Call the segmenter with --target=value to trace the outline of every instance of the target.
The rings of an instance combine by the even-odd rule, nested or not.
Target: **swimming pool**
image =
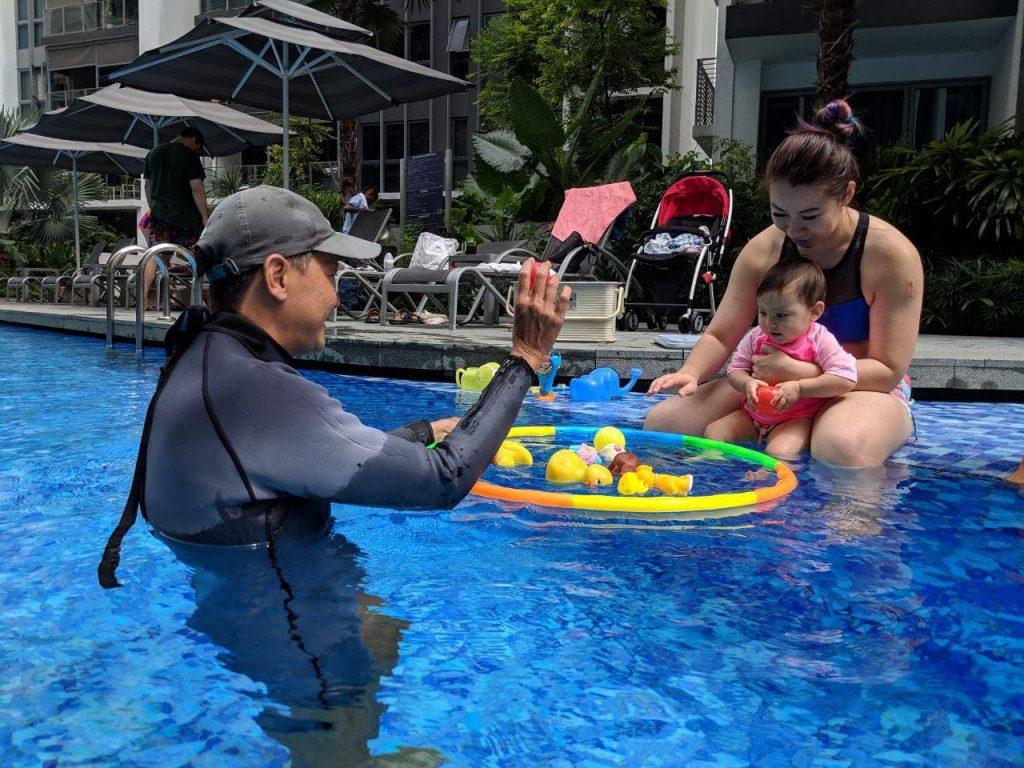
[[[0,325],[0,754],[3,765],[392,766],[1007,766],[1024,764],[1024,497],[980,475],[1023,443],[1024,405],[920,404],[922,443],[878,473],[836,473],[806,462],[793,464],[802,482],[794,495],[775,507],[720,519],[634,520],[512,509],[470,498],[453,511],[427,514],[336,506],[334,533],[327,540],[281,547],[284,588],[260,551],[178,556],[139,524],[126,538],[120,574],[127,587],[104,593],[94,579],[100,550],[123,505],[145,409],[163,356],[152,349],[140,363],[127,348],[108,356],[101,341]],[[372,380],[309,372],[364,420],[387,429],[414,418],[464,412],[470,401],[446,384]],[[520,423],[609,422],[638,426],[645,402],[631,396],[612,408],[528,405]],[[906,463],[923,457],[958,471],[940,472]]]

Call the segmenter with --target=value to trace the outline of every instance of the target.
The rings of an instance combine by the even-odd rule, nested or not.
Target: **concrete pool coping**
[[[507,327],[471,327],[450,331],[447,327],[410,325],[384,327],[352,320],[328,323],[327,347],[307,360],[330,367],[373,369],[385,375],[414,374],[442,378],[460,368],[498,359],[506,352],[512,335]],[[916,389],[1011,393],[1024,395],[1024,338],[941,336],[925,335],[919,337],[910,373]],[[562,373],[571,376],[582,374],[602,365],[624,372],[638,366],[646,380],[678,369],[687,352],[659,347],[654,341],[659,332],[618,333],[615,344],[559,343],[558,348],[563,357]],[[104,337],[106,327],[105,308],[0,301],[0,322]],[[121,344],[134,339],[135,311],[122,309],[115,314],[115,334]],[[144,334],[147,343],[160,343],[172,321],[161,320],[156,312],[146,314]]]

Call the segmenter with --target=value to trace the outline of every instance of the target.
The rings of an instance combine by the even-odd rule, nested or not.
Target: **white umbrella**
[[[78,205],[78,170],[136,176],[142,173],[147,149],[123,144],[95,143],[62,140],[25,133],[17,135],[0,140],[0,165],[27,166],[52,166],[70,170],[72,174],[74,231],[75,241],[76,268],[80,267],[80,243]]]

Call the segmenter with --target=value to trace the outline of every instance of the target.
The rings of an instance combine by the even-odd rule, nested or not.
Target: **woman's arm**
[[[743,248],[732,270],[726,292],[710,324],[677,373],[661,377],[652,382],[647,394],[654,394],[677,387],[686,387],[688,395],[695,390],[696,384],[717,374],[742,337],[750,328],[756,315],[756,290],[764,274],[774,261],[781,246],[781,233],[773,226],[756,236]]]
[[[923,298],[924,275],[920,256],[911,242],[892,226],[873,217],[862,268],[862,287],[869,304],[870,332],[866,357],[857,360],[858,390],[888,392],[897,386],[909,368],[918,336]]]

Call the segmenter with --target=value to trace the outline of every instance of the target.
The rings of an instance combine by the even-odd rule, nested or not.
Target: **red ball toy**
[[[775,413],[772,403],[776,391],[774,386],[762,386],[757,388],[756,393],[757,406],[756,410],[760,413],[768,415]]]

